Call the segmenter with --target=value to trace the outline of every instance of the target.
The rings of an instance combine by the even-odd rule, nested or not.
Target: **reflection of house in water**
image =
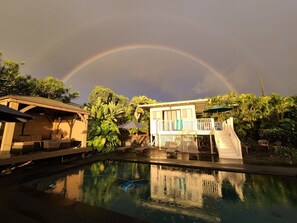
[[[172,203],[184,206],[189,206],[203,208],[203,197],[223,198],[222,192],[222,188],[223,181],[227,181],[231,184],[240,200],[244,199],[243,191],[243,187],[245,180],[245,174],[224,172],[218,171],[214,171],[210,174],[201,172],[191,171],[183,171],[164,166],[155,165],[151,165],[151,199],[159,201]]]
[[[63,196],[68,199],[80,201],[82,196],[82,192],[81,188],[83,183],[84,173],[83,169],[75,173],[59,179],[49,188],[51,189],[44,190],[49,193],[64,195]]]

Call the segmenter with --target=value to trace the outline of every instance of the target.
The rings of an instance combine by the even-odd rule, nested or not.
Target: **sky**
[[[189,100],[214,96],[231,92],[261,94],[260,79],[262,79],[266,94],[278,93],[284,96],[296,95],[297,75],[297,0],[291,0],[124,0],[16,0],[0,0],[0,51],[3,55],[3,59],[12,59],[16,61],[24,61],[25,65],[21,67],[21,73],[37,78],[52,76],[64,81],[66,86],[71,85],[73,91],[80,91],[81,97],[75,102],[82,103],[87,102],[89,94],[95,86],[101,85],[110,89],[131,99],[133,96],[144,95],[159,101]]]

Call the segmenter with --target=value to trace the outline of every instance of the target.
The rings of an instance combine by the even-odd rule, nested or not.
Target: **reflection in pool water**
[[[39,190],[49,193],[59,194],[69,199],[76,200],[94,206],[103,208],[128,215],[151,222],[249,222],[253,221],[260,222],[295,222],[297,215],[297,180],[293,178],[288,178],[217,171],[178,168],[159,165],[153,165],[133,163],[110,162],[99,162],[79,170],[38,180],[32,186]]]

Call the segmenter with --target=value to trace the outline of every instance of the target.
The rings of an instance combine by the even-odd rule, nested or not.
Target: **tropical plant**
[[[134,96],[130,101],[130,102],[126,111],[126,114],[128,121],[136,120],[136,121],[144,123],[145,125],[149,125],[149,110],[146,110],[137,106],[141,105],[152,104],[157,103],[157,101],[146,96]],[[138,131],[133,129],[129,132],[134,133],[134,131]]]
[[[128,107],[127,111],[127,115],[129,118],[129,120],[133,120],[134,119],[137,121],[141,120],[139,119],[146,120],[147,120],[149,112],[148,111],[143,109],[144,108],[137,107],[140,105],[153,104],[157,102],[156,100],[149,98],[146,96],[134,96],[131,100]]]
[[[296,128],[297,118],[297,112],[296,105],[297,101],[296,96],[290,97],[282,97],[277,94],[272,94],[268,96],[261,96],[259,97],[253,94],[245,94],[237,95],[233,92],[229,94],[216,96],[210,100],[210,106],[217,105],[225,105],[234,107],[233,111],[222,113],[220,116],[221,119],[226,119],[231,116],[234,117],[235,130],[241,139],[248,140],[250,139],[257,140],[261,137],[271,141],[281,140],[285,144],[294,146],[297,142],[297,132]]]
[[[119,130],[117,124],[118,120],[122,115],[124,111],[121,106],[116,104],[112,102],[106,103],[98,99],[98,103],[94,105],[90,105],[89,109],[91,113],[89,120],[88,135],[88,146],[93,146],[97,151],[102,152],[109,152],[113,150],[121,144],[119,137]]]

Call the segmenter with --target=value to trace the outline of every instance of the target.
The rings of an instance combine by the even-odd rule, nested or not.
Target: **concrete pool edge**
[[[166,165],[178,167],[191,168],[197,168],[218,170],[220,171],[235,172],[253,174],[273,175],[276,176],[297,177],[297,167],[282,166],[278,166],[255,164],[251,164],[229,163],[211,162],[205,161],[186,161],[174,159],[150,159],[150,160],[138,158],[116,158],[112,156],[104,155],[105,156],[98,157],[98,161],[104,161],[109,160],[129,162],[137,162],[150,164],[161,165]]]
[[[231,172],[235,172],[253,174],[259,174],[279,176],[292,177],[297,177],[297,166],[284,166],[264,164],[256,164],[244,163],[239,160],[227,160],[215,162],[207,161],[189,160],[175,159],[171,159],[162,157],[153,157],[135,154],[113,152],[104,154],[96,153],[93,154],[84,158],[80,158],[73,161],[71,160],[67,162],[61,164],[57,164],[55,168],[48,172],[48,174],[54,174],[58,172],[77,167],[87,165],[94,162],[99,161],[107,161],[109,160],[125,162],[134,162],[145,163],[149,164],[162,165],[175,166],[175,167],[211,169],[215,170]],[[45,173],[41,174],[44,176]]]

